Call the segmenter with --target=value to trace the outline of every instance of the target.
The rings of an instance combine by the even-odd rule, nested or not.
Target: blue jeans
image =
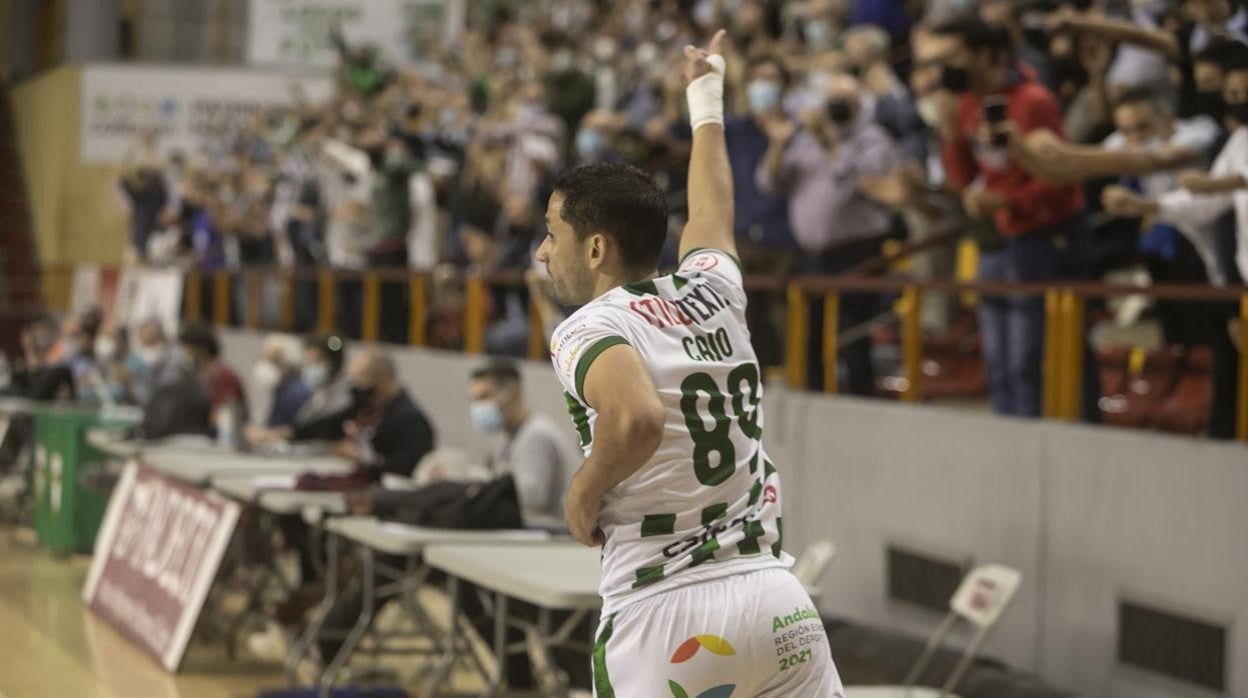
[[[1002,414],[1027,417],[1040,417],[1042,401],[1042,364],[1044,341],[1044,300],[1041,295],[1020,295],[981,297],[979,315],[985,366],[993,411]],[[985,281],[1038,282],[1088,279],[1094,266],[1094,248],[1091,232],[1081,216],[1061,225],[1009,239],[1004,250],[982,254],[980,258],[980,279]],[[1085,338],[1082,409],[1084,421],[1099,421],[1099,380],[1096,364]]]

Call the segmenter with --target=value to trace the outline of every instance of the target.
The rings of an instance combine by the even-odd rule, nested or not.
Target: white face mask
[[[322,363],[311,363],[303,366],[302,371],[302,378],[305,384],[309,389],[316,390],[324,386],[328,379],[329,371],[327,366]]]
[[[164,347],[159,344],[144,346],[140,346],[136,352],[146,365],[151,366],[159,363],[164,353]]]
[[[281,380],[281,373],[277,366],[270,361],[262,359],[255,364],[253,368],[253,380],[257,386],[264,390],[271,390],[275,388]]]
[[[919,99],[916,104],[917,110],[922,121],[931,129],[938,129],[940,126],[940,112],[935,95],[929,95]]]
[[[94,346],[94,355],[97,361],[107,362],[112,361],[116,358],[116,352],[117,348],[115,339],[108,336],[101,336],[96,339]]]
[[[493,433],[502,428],[504,420],[500,405],[490,400],[478,400],[470,403],[470,417],[475,426],[481,431],[487,433]]]

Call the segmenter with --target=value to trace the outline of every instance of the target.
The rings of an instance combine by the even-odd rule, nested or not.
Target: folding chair
[[[953,698],[957,698],[952,692],[958,685],[989,634],[1011,602],[1022,580],[1020,571],[1001,565],[991,564],[975,568],[966,576],[950,601],[950,611],[942,621],[900,686],[872,686],[846,687],[846,698]],[[976,631],[955,667],[939,691],[914,685],[951,631],[959,617],[976,627]]]

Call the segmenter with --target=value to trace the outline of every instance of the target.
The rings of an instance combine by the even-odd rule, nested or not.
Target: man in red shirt
[[[941,157],[951,185],[961,193],[965,210],[971,218],[994,226],[1008,241],[1003,251],[982,255],[980,279],[1031,283],[1090,277],[1093,259],[1091,234],[1084,219],[1084,194],[1078,185],[1053,183],[1031,176],[1011,157],[1011,139],[1026,139],[1029,134],[1046,133],[1063,136],[1062,112],[1057,98],[1035,79],[1032,67],[1018,61],[1009,31],[968,17],[937,28],[935,34],[948,39],[949,49],[943,60],[942,86],[956,95],[943,123]],[[1021,416],[1039,416],[1041,407],[1041,363],[1043,348],[1044,309],[1042,296],[981,298],[980,320],[986,366],[994,411]],[[1085,419],[1095,419],[1097,397],[1093,362],[1085,362]]]
[[[237,444],[239,432],[247,422],[247,405],[243,385],[237,373],[220,358],[220,346],[215,334],[210,328],[200,325],[188,325],[179,332],[179,343],[194,365],[199,374],[211,407],[211,429],[219,439],[231,445]]]

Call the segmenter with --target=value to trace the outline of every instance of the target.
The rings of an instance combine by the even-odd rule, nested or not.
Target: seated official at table
[[[353,416],[350,385],[344,369],[346,345],[342,337],[335,335],[307,337],[304,341],[301,375],[303,383],[310,389],[311,395],[298,411],[292,425],[271,428],[257,426],[247,429],[248,441],[254,445],[285,441],[340,441],[344,436],[344,426]]]
[[[221,359],[219,342],[213,330],[203,325],[193,324],[183,327],[179,333],[178,340],[182,351],[197,371],[211,409],[211,427],[218,440],[235,444],[238,432],[247,419],[247,404],[243,385],[236,371]]]
[[[330,449],[339,456],[374,467],[382,474],[409,477],[422,457],[435,447],[435,435],[430,422],[398,381],[396,366],[392,357],[379,348],[369,347],[363,349],[352,358],[347,373],[353,403],[346,412],[351,416],[344,429],[344,438]]]
[[[265,338],[260,357],[253,366],[253,384],[264,393],[264,397],[269,401],[269,410],[263,425],[269,429],[293,426],[300,410],[310,397],[311,392],[303,380],[300,368],[302,349],[299,340],[288,335],[272,334]]]
[[[563,497],[569,477],[570,466],[563,451],[559,427],[546,415],[533,412],[525,402],[520,373],[515,363],[505,359],[492,360],[473,371],[468,386],[471,419],[477,428],[495,439],[488,466],[494,476],[511,473],[514,477],[522,511],[527,516],[535,514],[550,521],[561,521],[563,514]]]

